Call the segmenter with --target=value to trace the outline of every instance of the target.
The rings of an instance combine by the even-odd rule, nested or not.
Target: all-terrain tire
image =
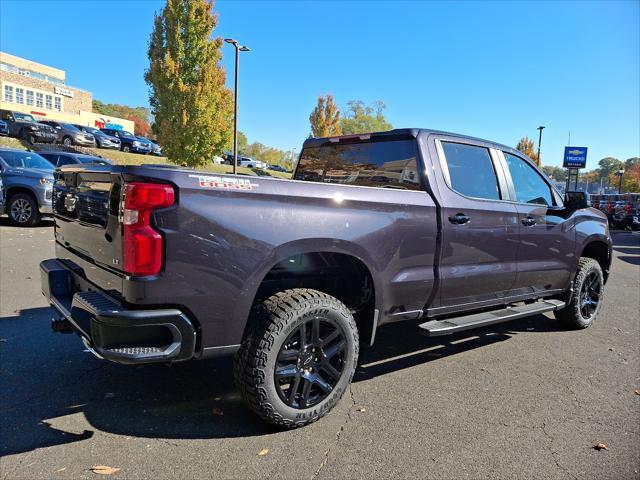
[[[595,259],[583,257],[579,259],[578,269],[573,284],[573,292],[570,299],[565,308],[554,312],[555,318],[568,328],[581,329],[589,327],[596,319],[602,305],[604,294],[604,276],[600,265]],[[589,295],[593,298],[597,298],[597,304],[592,307],[592,311],[587,315],[585,313],[584,300],[585,302],[585,293]],[[595,279],[598,283],[598,293],[588,293],[589,285],[585,285],[585,281],[590,283]]]
[[[320,291],[309,289],[291,289],[275,294],[253,309],[251,322],[254,326],[245,339],[234,360],[234,378],[241,396],[251,409],[265,421],[282,428],[300,427],[316,421],[328,413],[338,402],[350,384],[357,365],[359,344],[357,327],[352,315],[345,305],[337,299]],[[294,407],[288,405],[278,393],[278,388],[276,384],[275,371],[280,349],[300,327],[315,318],[321,318],[328,321],[341,332],[344,344],[341,356],[342,371],[331,392],[320,402],[307,408],[302,406]]]

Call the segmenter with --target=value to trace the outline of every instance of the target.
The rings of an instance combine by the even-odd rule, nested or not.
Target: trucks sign
[[[587,147],[565,147],[564,154],[563,168],[572,168],[574,169],[585,168],[586,164],[587,152]]]

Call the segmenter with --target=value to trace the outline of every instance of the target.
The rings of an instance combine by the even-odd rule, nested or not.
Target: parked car
[[[155,142],[147,138],[140,136],[135,137],[140,141],[145,143],[148,144],[150,154],[158,156],[162,156],[163,154],[162,152],[162,148]]]
[[[0,136],[8,136],[9,134],[9,127],[6,121],[0,119]]]
[[[48,120],[43,120],[39,123],[47,125],[55,129],[56,133],[56,142],[68,146],[76,145],[81,146],[93,147],[96,145],[96,141],[93,135],[80,130],[72,124],[58,121]]]
[[[258,168],[259,162],[254,159],[250,157],[242,156],[238,155],[237,162],[237,167],[254,168]],[[225,163],[229,165],[233,165],[234,159],[233,154],[227,154],[225,158]]]
[[[83,132],[90,134],[95,138],[97,148],[108,149],[115,149],[120,150],[121,144],[119,138],[106,134],[100,130],[96,128],[81,125],[77,124],[72,124],[77,128]]]
[[[56,173],[55,200],[56,235],[65,240],[56,244],[56,257],[41,263],[43,293],[63,319],[53,324],[56,330],[78,332],[89,350],[105,360],[128,364],[167,363],[235,354],[235,379],[241,395],[259,417],[282,428],[309,424],[330,412],[347,389],[357,366],[360,341],[371,346],[383,325],[406,320],[416,325],[416,333],[432,336],[446,335],[550,311],[565,325],[575,328],[590,327],[600,310],[611,261],[611,240],[605,215],[587,206],[584,192],[568,192],[563,198],[530,159],[511,147],[466,136],[419,129],[400,129],[365,136],[306,139],[292,180],[211,173],[149,165],[61,167]]]
[[[52,214],[52,195],[53,173],[54,167],[46,160],[35,152],[5,148],[0,148],[0,176],[2,180],[2,189],[4,196],[5,209],[10,221],[13,225],[31,227],[39,224],[43,215]]]
[[[121,141],[121,150],[124,152],[129,152],[147,154],[150,152],[150,144],[141,141],[134,135],[132,133],[125,130],[102,128],[101,131],[108,135],[116,137]]]
[[[2,109],[0,112],[0,118],[7,123],[9,130],[9,136],[22,139],[32,144],[37,143],[54,143],[56,139],[56,132],[52,127],[38,123],[32,115],[20,112]]]
[[[278,165],[271,165],[270,167],[269,165],[269,170],[286,173],[288,172],[288,170]]]
[[[217,156],[213,156],[212,161],[213,163],[217,165],[221,165],[225,163],[225,159],[222,157],[215,155]]]
[[[60,151],[62,152],[40,152],[40,155],[51,163],[55,167],[60,167],[66,165],[88,164],[107,165],[113,164],[108,160],[104,158],[91,155]]]

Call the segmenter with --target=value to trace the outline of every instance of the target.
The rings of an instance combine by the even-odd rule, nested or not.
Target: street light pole
[[[622,188],[623,176],[625,172],[625,170],[624,169],[620,169],[617,173],[619,176],[619,192],[617,193],[621,194],[622,192]]]
[[[542,130],[547,127],[543,126],[539,126],[537,129],[539,132],[538,153],[537,151],[538,157],[538,165],[541,166],[541,146]]]
[[[237,174],[237,143],[238,101],[238,86],[239,64],[239,51],[251,51],[248,47],[239,45],[237,41],[233,39],[225,39],[224,42],[231,44],[235,47],[235,65],[234,88],[234,122],[233,145],[233,155],[234,159],[233,166],[233,174]]]

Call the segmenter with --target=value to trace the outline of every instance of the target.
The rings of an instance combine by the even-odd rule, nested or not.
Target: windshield
[[[108,161],[98,157],[85,156],[87,157],[80,156],[76,157],[81,163],[86,164],[111,165]]]
[[[83,127],[84,130],[92,134],[104,135],[104,133],[99,130],[95,128],[89,127]]]
[[[130,137],[134,137],[134,135],[133,134],[129,132],[124,130],[121,130],[119,131],[121,135]]]
[[[77,127],[71,124],[65,123],[61,123],[62,126],[67,129],[73,131],[80,131]]]
[[[0,157],[10,166],[16,168],[34,168],[52,171],[54,170],[54,166],[49,162],[38,154],[31,152],[3,151],[0,153]]]
[[[25,121],[35,122],[35,120],[33,116],[32,115],[15,112],[14,113],[14,118],[18,120]]]

